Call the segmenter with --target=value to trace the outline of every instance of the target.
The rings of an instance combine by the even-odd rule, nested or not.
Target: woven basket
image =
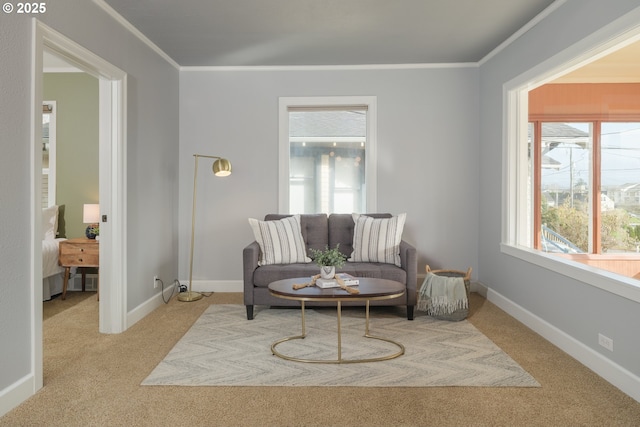
[[[431,270],[429,265],[426,265],[426,273],[432,272],[431,273],[441,276],[450,277],[462,277],[464,281],[467,298],[470,305],[470,280],[472,268],[470,266],[467,271],[451,270]],[[443,315],[433,315],[432,317],[442,320],[455,321],[465,320],[468,316],[469,311],[468,307],[463,309],[459,309],[451,313]]]

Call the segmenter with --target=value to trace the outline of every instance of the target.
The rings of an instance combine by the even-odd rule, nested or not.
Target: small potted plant
[[[86,229],[85,234],[88,239],[97,239],[99,235],[99,224],[90,224]]]
[[[311,256],[314,261],[320,268],[320,274],[322,279],[332,279],[335,275],[335,269],[344,266],[347,257],[339,251],[339,243],[336,247],[331,249],[327,246],[324,251],[313,249],[311,249]]]

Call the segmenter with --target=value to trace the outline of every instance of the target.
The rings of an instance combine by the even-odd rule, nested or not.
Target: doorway
[[[100,280],[99,329],[101,333],[120,333],[126,329],[126,184],[126,73],[59,33],[34,19],[32,90],[32,222],[37,232],[42,222],[41,205],[41,180],[42,160],[41,143],[42,139],[43,63],[44,51],[49,52],[98,79],[99,127],[99,196],[101,208]],[[41,233],[32,232],[32,261],[33,271],[32,282],[33,368],[36,390],[43,386],[42,302]]]
[[[63,293],[64,269],[58,266],[58,254],[62,248],[67,252],[74,247],[70,242],[81,237],[82,250],[93,247],[97,250],[99,239],[84,243],[87,227],[98,222],[98,210],[91,210],[99,204],[98,79],[50,54],[45,48],[44,57],[43,93],[45,100],[43,107],[43,131],[42,208],[53,217],[58,213],[53,224],[42,222],[56,229],[42,235],[50,240],[43,241],[43,317],[70,305],[70,301],[81,301],[83,296],[66,293],[65,301],[53,296]],[[87,267],[73,268],[68,281],[67,291],[97,291],[99,270]],[[94,299],[96,320],[99,314],[98,302]],[[97,252],[94,259],[99,260]],[[91,224],[84,222],[90,220]]]

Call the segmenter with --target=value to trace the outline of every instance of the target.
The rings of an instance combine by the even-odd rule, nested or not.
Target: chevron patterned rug
[[[211,305],[141,385],[216,386],[314,386],[403,387],[467,386],[476,387],[541,387],[538,382],[505,353],[467,321],[455,322],[439,321],[418,312],[414,321],[408,321],[394,308],[371,307],[370,334],[390,338],[403,344],[406,349],[405,354],[393,360],[352,364],[319,364],[288,361],[272,355],[270,345],[282,337],[301,334],[300,309],[264,309],[257,311],[254,320],[246,321],[244,305]],[[337,358],[336,308],[306,309],[306,339],[285,342],[277,347],[281,353],[297,357],[324,359]],[[364,338],[364,308],[342,308],[342,359],[375,357],[397,351],[396,347],[386,342]]]

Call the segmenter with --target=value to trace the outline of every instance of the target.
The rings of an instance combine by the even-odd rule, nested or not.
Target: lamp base
[[[98,224],[91,224],[86,228],[85,232],[85,236],[89,239],[96,239],[97,235],[96,230],[98,228]]]
[[[183,292],[178,294],[177,298],[179,301],[186,302],[191,302],[199,300],[203,298],[203,296],[201,293],[193,291],[186,291],[188,292]]]

